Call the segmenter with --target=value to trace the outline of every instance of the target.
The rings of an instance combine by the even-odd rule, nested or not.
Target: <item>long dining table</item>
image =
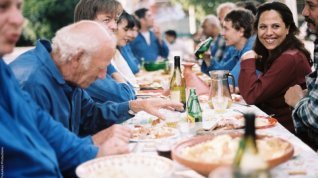
[[[296,178],[305,178],[303,177],[313,178],[318,177],[318,154],[296,136],[283,127],[280,123],[276,123],[274,126],[261,129],[257,129],[256,134],[262,134],[269,135],[281,138],[291,143],[294,148],[294,154],[291,159],[271,169],[272,177],[283,178],[289,177]],[[261,116],[269,116],[254,105],[249,105],[233,102],[231,107],[220,113],[217,113],[207,105],[202,104],[203,111],[210,110],[210,114],[214,115],[213,119],[219,117],[238,114],[247,112],[251,112]],[[179,131],[179,141],[191,138],[197,135],[202,128],[204,124],[206,124],[207,119],[203,118],[203,122],[198,122],[187,127],[187,131],[184,131],[184,122],[180,121],[176,127]],[[157,154],[154,142],[133,141],[130,144],[131,152],[139,154]],[[188,178],[192,177],[194,178],[198,177],[199,178],[203,176],[175,161],[174,162],[175,168],[171,177],[176,178]],[[157,76],[158,78],[157,82],[162,84],[163,82],[158,82],[159,80],[167,80],[168,76],[163,76],[159,70],[155,72],[145,72],[139,76],[139,81],[146,81],[143,77],[147,77],[155,81]],[[157,87],[150,91],[140,91],[142,97],[162,97],[162,87]],[[135,117],[129,120],[129,124],[139,124],[148,118],[152,118],[146,113],[138,113]],[[222,131],[216,130],[212,130],[207,134],[216,134]],[[177,116],[183,117],[182,114],[177,113]],[[241,129],[236,129],[239,131],[244,131]]]

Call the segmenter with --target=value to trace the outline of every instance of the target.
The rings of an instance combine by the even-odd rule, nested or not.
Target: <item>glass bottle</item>
[[[196,95],[192,95],[191,97],[190,106],[189,106],[187,115],[188,121],[193,123],[194,122],[202,122],[202,110],[200,104],[198,100],[198,96]]]
[[[186,86],[185,81],[182,75],[180,65],[180,56],[175,56],[174,59],[174,71],[172,77],[170,81],[170,98],[171,100],[183,103],[184,112],[186,109]]]
[[[206,40],[199,44],[199,46],[195,52],[195,55],[197,59],[203,59],[203,56],[205,52],[209,50],[212,40],[213,41],[212,37],[207,38]]]
[[[233,176],[236,178],[270,178],[270,174],[267,163],[258,153],[258,150],[256,142],[255,125],[255,114],[249,113],[248,114],[244,114],[245,122],[245,131],[244,135],[240,140],[238,149],[234,158],[233,167]]]
[[[145,62],[145,59],[142,57],[140,61],[140,70],[145,70],[144,66]]]
[[[191,88],[190,87],[189,92],[187,103],[187,110],[189,110],[191,101],[192,101],[192,96],[196,95],[196,89],[195,88]]]

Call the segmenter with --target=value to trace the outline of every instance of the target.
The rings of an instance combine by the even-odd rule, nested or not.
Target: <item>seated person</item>
[[[224,39],[222,35],[221,34],[221,25],[219,20],[215,15],[211,14],[207,16],[204,19],[201,26],[203,30],[203,34],[207,37],[211,37],[213,40],[211,44],[209,53],[210,57],[210,60],[209,60],[207,60],[208,66],[210,65],[210,61],[211,60],[218,62],[223,59],[223,55],[225,51],[226,47],[226,44]],[[206,62],[204,61],[203,61],[204,63]]]
[[[140,27],[139,32],[135,40],[133,40],[130,44],[132,50],[135,56],[141,61],[143,58],[145,62],[155,62],[159,57],[166,58],[168,57],[169,51],[169,50],[166,44],[162,39],[159,27],[154,27],[154,21],[153,17],[151,13],[148,9],[144,8],[142,8],[135,11],[136,16],[140,22]],[[153,30],[149,29],[153,28]]]
[[[16,76],[21,87],[30,94],[39,106],[51,114],[55,120],[59,121],[67,128],[76,134],[82,136],[94,134],[103,129],[115,123],[120,123],[132,117],[132,112],[137,112],[143,110],[157,116],[162,117],[158,109],[170,105],[173,107],[182,107],[182,103],[174,103],[164,100],[155,99],[126,101],[121,103],[108,102],[100,103],[94,102],[88,94],[82,89],[87,87],[98,78],[103,79],[106,74],[106,67],[110,62],[115,50],[116,41],[112,33],[108,31],[107,27],[96,22],[92,21],[80,21],[80,22],[61,29],[56,34],[52,41],[52,46],[49,41],[42,40],[38,41],[35,49],[28,51],[20,56],[13,62],[10,65]],[[99,33],[92,31],[92,25],[105,30],[100,30]]]
[[[3,170],[2,176],[15,178],[22,177],[42,178],[45,177],[62,177],[62,172],[72,174],[78,165],[93,158],[114,154],[127,153],[129,150],[126,142],[124,143],[115,137],[109,139],[98,147],[92,144],[92,137],[79,138],[53,119],[48,113],[40,109],[27,93],[21,90],[11,70],[4,62],[2,58],[5,54],[12,52],[22,30],[23,20],[21,9],[21,1],[17,0],[0,0],[0,4],[6,4],[0,12],[0,39],[7,39],[8,35],[17,37],[11,39],[10,42],[4,40],[0,40],[0,79],[1,83],[0,92],[0,128],[1,132],[0,143],[3,152],[2,159]],[[94,25],[95,31],[101,30]]]
[[[274,2],[270,3],[265,3],[259,7],[254,27],[257,33],[257,37],[253,51],[246,53],[241,60],[241,69],[239,79],[239,86],[241,94],[246,102],[249,104],[254,104],[268,114],[275,114],[275,116],[281,124],[291,132],[294,134],[295,130],[291,116],[292,112],[289,107],[285,102],[284,95],[288,88],[297,84],[305,87],[305,76],[311,72],[311,66],[312,62],[310,57],[310,53],[306,50],[303,43],[296,36],[299,32],[293,19],[293,15],[289,8],[284,4],[279,2]],[[255,72],[256,68],[262,72],[261,76],[257,76]],[[257,56],[262,56],[262,58],[258,58]]]
[[[132,25],[129,25],[128,32],[126,32],[131,34],[127,36],[128,38],[128,44],[119,48],[121,54],[124,58],[129,66],[132,72],[135,74],[139,72],[140,65],[141,63],[134,55],[131,49],[130,42],[134,40],[137,37],[139,28],[138,25],[140,25],[137,19],[132,15],[129,16],[133,19],[133,22],[135,22],[130,24]]]
[[[132,31],[127,30],[132,27],[133,27],[134,21],[134,20],[131,15],[124,11],[123,11],[119,18],[117,23],[118,25],[117,30],[115,33],[117,40],[117,48],[112,60],[111,63],[123,78],[136,88],[139,88],[139,84],[138,86],[136,78],[134,75],[126,61],[121,54],[119,50],[119,48],[123,47],[123,46],[127,45],[127,43],[133,34]]]
[[[191,53],[190,51],[187,47],[185,43],[181,40],[179,39],[176,31],[174,30],[169,30],[165,31],[165,40],[167,45],[169,49],[169,54],[168,59],[173,62],[174,56],[181,56],[182,59],[186,59],[190,57],[193,53],[193,50]]]
[[[234,9],[229,12],[224,18],[222,35],[223,35],[227,46],[234,46],[236,51],[232,55],[229,60],[223,60],[223,59],[219,62],[213,62],[209,68],[209,70],[227,70],[231,69],[230,72],[234,77],[235,81],[235,86],[239,85],[238,84],[238,79],[240,71],[240,59],[242,55],[247,51],[252,49],[252,46],[255,40],[255,35],[253,35],[253,29],[252,25],[254,21],[254,17],[251,12],[243,9]]]
[[[135,77],[127,63],[120,54],[117,49],[114,56],[112,60],[113,64],[110,64],[107,68],[107,74],[105,79],[98,79],[93,83],[86,89],[87,93],[91,96],[94,101],[101,102],[110,101],[119,102],[123,102],[136,99],[136,95],[135,92],[134,87],[128,80],[132,81]],[[124,11],[119,18],[118,23],[118,28],[116,32],[117,42],[117,48],[120,48],[124,45],[126,45],[128,40],[131,39],[132,33],[131,29],[134,25],[134,21],[131,15]],[[126,82],[118,82],[111,77],[111,76],[117,71],[121,79],[122,77]],[[134,80],[134,82],[137,88],[138,86]],[[124,72],[118,69],[125,70]]]
[[[107,68],[107,76],[103,79],[99,79],[90,87],[86,89],[91,97],[96,101],[101,102],[110,101],[119,102],[123,102],[135,99],[136,97],[135,90],[133,86],[118,72],[111,63]],[[77,4],[74,13],[74,21],[87,20],[92,20],[104,23],[107,27],[115,33],[117,30],[117,22],[120,15],[123,11],[122,6],[118,1],[114,0],[80,0]]]

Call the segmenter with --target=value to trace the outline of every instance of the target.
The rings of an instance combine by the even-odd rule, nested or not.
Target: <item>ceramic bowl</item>
[[[214,135],[207,135],[194,137],[179,143],[172,148],[172,159],[183,165],[192,169],[205,176],[208,176],[211,171],[221,166],[229,166],[232,164],[230,163],[221,163],[222,161],[221,159],[219,163],[210,163],[202,161],[195,160],[188,159],[182,154],[185,148],[194,146],[200,143],[201,143],[212,140],[213,139],[217,136],[221,135],[223,134],[218,134]],[[286,143],[287,147],[288,148],[284,150],[283,154],[279,156],[272,159],[267,159],[268,166],[271,168],[289,160],[293,155],[294,151],[292,144],[287,141],[277,137],[274,138],[276,138],[280,141]],[[227,134],[233,138],[242,136],[242,133],[238,132],[233,132],[231,133],[225,133]],[[258,134],[257,139],[263,139],[267,137],[272,137],[274,136],[263,135],[259,135]]]
[[[108,156],[94,159],[86,162],[78,166],[76,170],[76,175],[81,178],[103,178],[107,177],[116,178],[124,178],[122,177],[137,178],[143,177],[152,178],[164,178],[169,177],[172,173],[174,168],[173,163],[170,159],[164,158],[160,156],[155,155],[139,154],[126,154],[122,155]]]

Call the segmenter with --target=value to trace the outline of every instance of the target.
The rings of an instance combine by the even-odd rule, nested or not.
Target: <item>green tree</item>
[[[60,28],[73,22],[74,9],[78,1],[79,0],[24,0],[23,13],[26,18],[26,23],[23,31],[21,40],[19,41],[18,45],[31,45],[35,43],[36,39],[42,38],[51,39],[56,31]]]

